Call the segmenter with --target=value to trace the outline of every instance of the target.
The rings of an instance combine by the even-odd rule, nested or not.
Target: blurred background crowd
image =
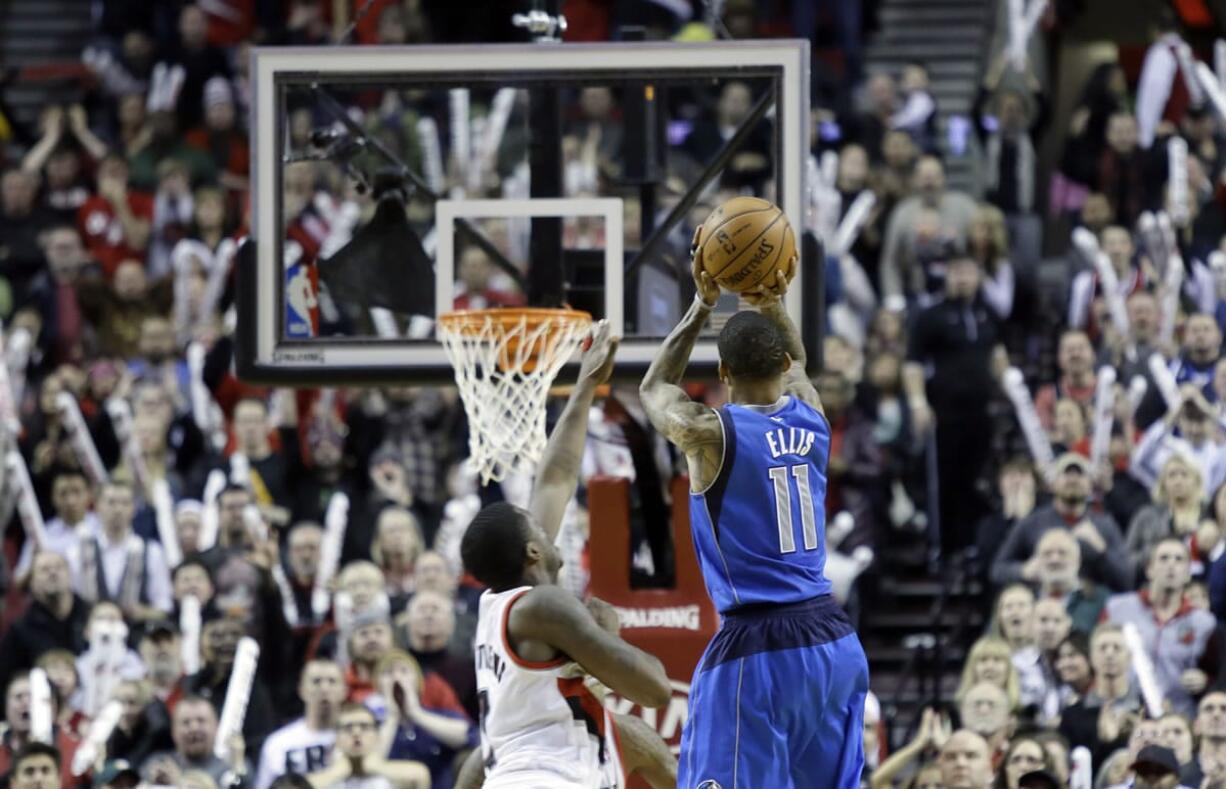
[[[863,193],[875,197],[861,229],[844,249],[826,244],[826,330],[817,385],[834,429],[826,509],[831,550],[876,558],[848,594],[875,668],[865,733],[871,787],[1086,786],[1075,761],[1097,786],[1224,786],[1226,779],[1226,366],[1220,361],[1226,317],[1226,136],[1211,95],[1188,77],[1187,56],[1212,62],[1218,8],[1203,2],[1149,3],[1143,34],[1060,72],[1059,43],[1095,21],[1083,2],[1049,3],[1022,63],[1005,56],[1007,3],[969,2],[987,22],[962,105],[942,107],[947,66],[904,52],[883,64],[866,44],[885,26],[939,12],[943,3],[728,1],[714,19],[699,2],[568,0],[569,40],[617,40],[632,25],[647,39],[809,37],[814,47],[807,231],[828,238]],[[480,488],[464,466],[469,431],[462,405],[446,387],[278,391],[246,385],[233,374],[233,242],[245,235],[249,209],[248,48],[257,45],[385,45],[519,40],[497,3],[99,0],[91,4],[87,44],[70,65],[0,72],[0,299],[11,398],[0,411],[5,449],[20,452],[42,514],[43,546],[35,550],[6,465],[0,774],[14,786],[60,786],[23,777],[22,765],[53,762],[65,785],[300,786],[339,753],[371,766],[416,762],[434,787],[450,787],[455,761],[475,745],[479,710],[470,648],[480,590],[462,571],[457,545],[481,503],[525,496],[524,480]],[[668,483],[685,465],[645,423],[635,387],[616,386],[595,411],[584,472],[632,479],[635,585],[670,585],[672,554],[665,531]],[[626,196],[630,247],[638,204],[617,182],[624,166],[618,92],[592,87],[565,97],[565,193]],[[306,162],[285,169],[286,236],[308,257],[322,254],[342,207],[367,217],[374,206],[333,164]],[[686,96],[665,159],[681,182],[715,156],[758,100],[753,83],[732,81]],[[678,256],[707,210],[736,193],[772,197],[770,121],[765,119],[676,233]],[[354,115],[416,168],[425,164],[413,130],[420,111],[391,90]],[[212,748],[226,691],[245,637],[261,649],[245,724],[222,760]],[[458,308],[523,304],[526,295],[476,249],[460,257]],[[897,600],[899,574],[931,583],[935,620],[904,623],[937,643],[896,638],[872,612]],[[85,778],[72,776],[72,759],[109,700],[123,704],[117,728]],[[564,532],[565,584],[583,593],[587,521],[581,491]],[[52,748],[31,737],[31,670],[49,679],[55,713]],[[326,527],[336,517],[347,524],[334,579],[320,590]],[[287,118],[291,148],[329,119],[297,106]],[[511,160],[468,195],[503,195],[518,176]],[[50,98],[32,113],[13,98],[40,78]],[[898,676],[878,671],[901,640],[911,658]],[[926,672],[936,683],[907,697],[908,675]],[[724,394],[710,385],[693,391],[714,406]],[[200,609],[199,637],[181,627]],[[681,193],[665,184],[662,213]]]

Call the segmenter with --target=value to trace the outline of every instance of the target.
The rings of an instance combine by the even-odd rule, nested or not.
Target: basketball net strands
[[[545,406],[552,382],[589,334],[592,323],[589,313],[563,309],[505,308],[499,309],[456,311],[439,316],[438,336],[455,370],[455,380],[470,423],[468,466],[481,476],[482,482],[501,481],[516,471],[531,473],[546,447]]]

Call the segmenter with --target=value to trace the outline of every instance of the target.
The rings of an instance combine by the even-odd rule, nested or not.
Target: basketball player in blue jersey
[[[721,292],[695,256],[693,271],[698,291],[694,303],[663,344],[641,385],[642,402],[654,426],[685,453],[691,477],[690,515],[693,541],[709,593],[723,621],[695,670],[679,760],[678,788],[687,789],[849,789],[859,786],[863,767],[862,720],[869,675],[865,656],[851,623],[834,599],[823,571],[826,557],[824,503],[831,432],[816,391],[806,374],[803,344],[781,301],[791,277],[781,272],[770,286],[744,296],[759,310],[738,312],[718,336],[719,376],[728,387],[730,403],[716,410],[690,400],[679,385],[695,342]]]

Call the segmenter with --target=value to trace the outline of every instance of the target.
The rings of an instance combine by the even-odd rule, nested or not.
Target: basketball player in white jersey
[[[612,718],[585,683],[587,676],[643,707],[660,707],[671,699],[670,683],[660,660],[617,637],[617,614],[608,604],[593,598],[587,605],[555,584],[561,561],[554,544],[567,505],[575,490],[585,441],[589,409],[597,387],[609,379],[617,344],[603,321],[594,328],[591,344],[583,358],[579,378],[542,458],[528,511],[503,503],[488,506],[475,517],[463,539],[461,551],[466,569],[489,589],[481,596],[475,648],[482,748],[471,756],[456,784],[458,789],[614,789],[625,785],[618,730]],[[645,751],[656,755],[646,769],[656,786],[675,786],[675,761],[658,736],[630,723],[626,739],[634,739],[635,768]],[[655,736],[658,746],[639,744]]]

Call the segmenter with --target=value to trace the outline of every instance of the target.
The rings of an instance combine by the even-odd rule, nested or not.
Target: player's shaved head
[[[505,502],[499,502],[483,508],[474,518],[466,531],[461,544],[461,555],[464,566],[479,582],[497,591],[512,588],[521,584],[524,559],[529,538],[527,517],[523,511]]]
[[[518,586],[554,583],[563,561],[549,536],[534,521],[527,511],[504,502],[500,502],[486,507],[479,512],[468,527],[461,544],[461,555],[465,568],[478,580],[495,591],[504,591]]]
[[[788,368],[787,339],[782,329],[769,318],[756,311],[738,312],[724,325],[717,340],[722,373],[735,380],[750,382],[768,381],[781,375]]]

